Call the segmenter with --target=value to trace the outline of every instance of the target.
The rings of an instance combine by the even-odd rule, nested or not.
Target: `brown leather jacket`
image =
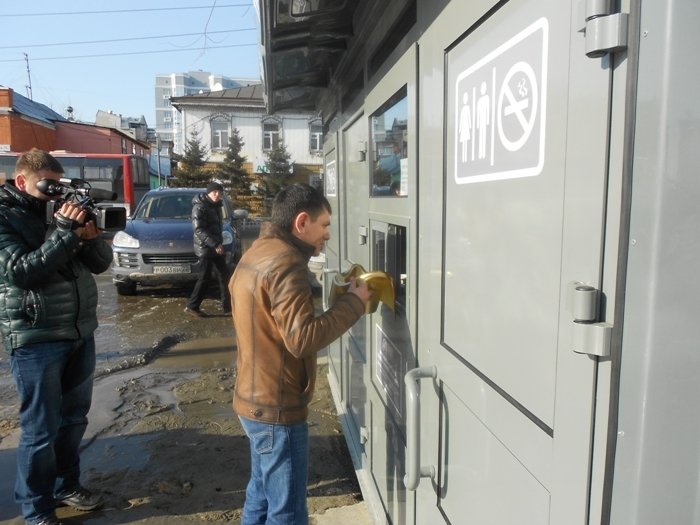
[[[236,379],[233,407],[237,415],[250,419],[273,423],[292,424],[306,420],[316,381],[316,353],[349,329],[364,313],[364,304],[355,294],[344,294],[334,306],[317,317],[315,312],[308,272],[308,263],[314,249],[277,225],[264,223],[258,238],[242,257],[229,284],[233,306],[233,316],[238,350]]]

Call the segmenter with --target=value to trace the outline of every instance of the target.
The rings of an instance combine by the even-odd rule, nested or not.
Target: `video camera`
[[[124,229],[126,224],[126,209],[121,206],[97,206],[98,202],[106,200],[117,200],[117,193],[97,188],[92,188],[88,182],[82,179],[62,178],[58,181],[47,179],[42,179],[37,184],[37,189],[43,194],[49,197],[61,196],[53,202],[53,206],[47,206],[47,219],[49,223],[53,222],[55,213],[59,210],[63,202],[71,202],[83,209],[86,213],[85,221],[94,221],[98,229],[110,231],[116,231]]]

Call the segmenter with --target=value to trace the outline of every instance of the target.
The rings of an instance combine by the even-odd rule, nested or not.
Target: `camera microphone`
[[[107,190],[96,188],[91,188],[87,190],[87,196],[95,200],[95,201],[102,200],[108,200],[113,201],[117,199],[117,193]]]

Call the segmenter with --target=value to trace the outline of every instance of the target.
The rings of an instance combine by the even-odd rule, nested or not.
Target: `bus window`
[[[135,184],[140,185],[148,185],[149,183],[148,167],[146,159],[143,157],[139,157],[135,156],[131,158],[132,168],[132,172],[134,175],[134,180]]]
[[[84,179],[90,181],[104,180],[105,181],[116,181],[116,173],[121,167],[123,163],[123,160],[119,158],[110,158],[106,159],[94,158],[86,158],[84,168]]]
[[[56,157],[60,163],[64,170],[64,177],[72,179],[83,179],[83,174],[82,170],[84,161],[82,158]]]
[[[146,158],[135,155],[119,154],[88,153],[84,154],[62,152],[51,152],[55,158],[60,162],[64,170],[64,178],[85,180],[93,187],[108,190],[117,193],[118,197],[114,204],[126,206],[128,214],[135,207],[138,201],[149,188],[148,164]],[[12,176],[18,153],[11,152],[4,154],[0,154],[0,179],[4,170],[8,179]]]
[[[0,183],[4,184],[8,180],[13,178],[14,174],[14,169],[16,161],[16,157],[8,157],[2,156],[0,159]]]

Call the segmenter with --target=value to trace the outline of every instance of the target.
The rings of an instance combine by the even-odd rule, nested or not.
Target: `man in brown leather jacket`
[[[233,317],[237,342],[237,374],[233,405],[250,441],[251,453],[251,478],[247,486],[242,525],[273,523],[295,525],[307,525],[306,489],[308,466],[308,405],[313,395],[316,377],[316,353],[349,329],[362,315],[371,295],[365,283],[353,281],[349,288],[329,310],[316,317],[308,273],[308,263],[311,256],[318,255],[329,238],[331,207],[326,198],[317,190],[306,184],[295,184],[280,191],[273,202],[271,221],[262,225],[260,236],[242,257],[229,284],[233,306]]]

